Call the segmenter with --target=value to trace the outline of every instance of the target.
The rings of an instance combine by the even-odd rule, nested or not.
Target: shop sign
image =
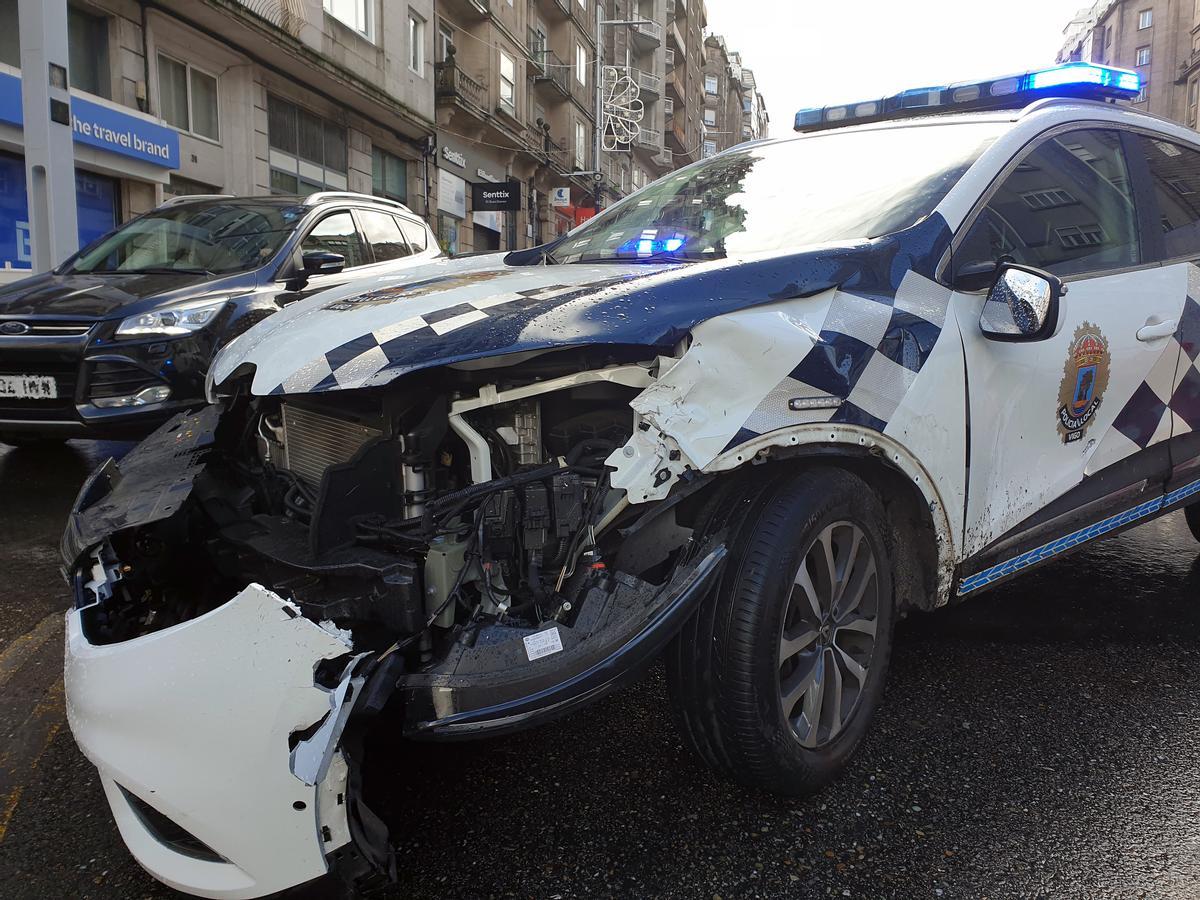
[[[521,182],[515,180],[495,184],[488,182],[472,184],[472,201],[473,209],[477,211],[517,211],[521,209]]]
[[[557,187],[552,189],[551,198],[551,204],[555,207],[567,207],[571,206],[571,191],[570,187]]]
[[[464,154],[444,145],[442,148],[442,155],[445,160],[460,168],[465,168],[467,164],[466,158]]]
[[[466,218],[466,184],[465,180],[444,169],[439,169],[438,190],[438,209],[460,219]]]
[[[154,122],[81,97],[71,96],[71,117],[74,141],[168,169],[179,169],[179,137],[177,131]],[[20,78],[7,73],[0,73],[0,121],[20,127],[23,123]]]

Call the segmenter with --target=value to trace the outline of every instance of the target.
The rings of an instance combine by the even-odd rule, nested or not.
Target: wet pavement
[[[401,897],[669,896],[674,897],[1192,897],[1200,895],[1200,567],[1197,545],[1178,513],[1090,548],[952,610],[910,618],[898,631],[889,689],[878,721],[845,775],[821,796],[799,802],[746,792],[714,778],[683,750],[673,731],[661,672],[583,714],[538,731],[487,743],[407,747],[394,758],[399,786],[388,800],[403,843]],[[74,442],[57,451],[0,451],[0,752],[0,893],[7,897],[174,897],[142,872],[121,846],[93,771],[74,746],[62,713],[60,616],[68,597],[57,570],[62,517],[90,466],[126,446]]]

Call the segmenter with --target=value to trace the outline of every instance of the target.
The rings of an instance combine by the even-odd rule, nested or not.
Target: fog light
[[[171,389],[166,386],[151,386],[143,389],[132,395],[102,398],[96,398],[91,401],[95,406],[101,408],[118,408],[135,407],[164,402],[171,396]]]

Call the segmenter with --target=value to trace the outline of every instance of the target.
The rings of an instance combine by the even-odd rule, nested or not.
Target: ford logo
[[[22,322],[14,321],[0,323],[0,334],[11,336],[27,334],[30,329],[28,325]]]

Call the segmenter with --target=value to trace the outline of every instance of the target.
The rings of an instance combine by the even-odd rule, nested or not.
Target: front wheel
[[[1196,539],[1200,542],[1200,504],[1193,504],[1186,507],[1184,511],[1186,522],[1191,532]]]
[[[668,678],[685,740],[713,767],[743,783],[788,795],[804,795],[820,789],[838,774],[861,741],[881,697],[891,648],[894,607],[892,569],[885,512],[877,495],[863,479],[839,469],[817,468],[770,484],[736,502],[740,509],[729,516],[730,556],[722,581],[667,652]]]

